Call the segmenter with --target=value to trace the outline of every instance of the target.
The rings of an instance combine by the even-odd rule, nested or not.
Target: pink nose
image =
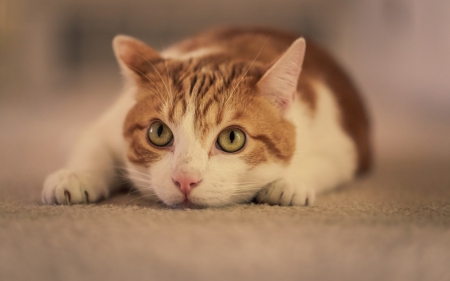
[[[180,175],[172,178],[172,179],[175,184],[181,191],[186,197],[190,193],[192,189],[198,185],[201,180],[200,178],[192,176],[186,175]]]

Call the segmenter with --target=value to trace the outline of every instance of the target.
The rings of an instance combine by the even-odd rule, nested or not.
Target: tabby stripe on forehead
[[[185,88],[183,84],[183,82],[181,79],[180,81],[176,81],[174,84],[175,92],[182,92]]]
[[[200,84],[197,89],[197,93],[198,95],[202,93],[203,89],[204,84],[205,86],[206,75],[203,75],[201,78],[200,82],[199,82]]]
[[[217,114],[216,117],[216,126],[217,126],[221,123],[224,116],[224,107],[221,107],[221,108]]]
[[[168,120],[172,123],[174,123],[174,117],[173,119],[174,115],[173,117],[174,113],[173,110],[169,110],[168,113]]]
[[[224,78],[226,79],[223,79],[221,87],[221,91],[223,88],[228,88],[230,85],[232,80],[228,78]]]
[[[186,112],[187,110],[187,104],[186,99],[182,99],[182,112]]]
[[[231,72],[228,78],[227,82],[228,84],[235,79],[236,71],[235,67],[233,65],[231,68]]]
[[[197,82],[197,77],[198,76],[194,75],[191,81],[190,89],[189,92],[189,96],[191,96],[193,92],[194,87]]]
[[[211,100],[210,98],[207,103],[205,105],[202,111],[202,116],[206,116],[206,114],[209,108],[213,102],[212,98]]]
[[[183,69],[180,69],[181,74],[179,74],[179,76],[178,80],[182,81],[189,77],[191,74],[191,73],[188,69],[187,71]],[[185,72],[182,72],[183,71]]]
[[[213,95],[214,103],[215,101],[218,105],[219,104],[219,100],[218,95]],[[223,96],[223,93],[222,94]]]

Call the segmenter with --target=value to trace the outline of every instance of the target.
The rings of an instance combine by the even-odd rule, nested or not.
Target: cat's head
[[[287,116],[293,102],[305,49],[304,39],[298,40],[275,62],[268,67],[255,61],[240,61],[219,53],[185,60],[165,59],[157,52],[138,40],[125,36],[117,36],[113,43],[115,54],[135,95],[136,103],[127,115],[124,126],[124,135],[128,147],[126,157],[130,175],[135,184],[144,194],[155,193],[160,200],[169,205],[219,206],[249,201],[267,184],[278,179],[292,158],[295,148],[295,127]]]

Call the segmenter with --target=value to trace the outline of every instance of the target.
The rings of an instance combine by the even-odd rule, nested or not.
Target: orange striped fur
[[[161,59],[148,63],[154,65],[148,73],[139,78],[139,84],[140,88],[137,94],[137,103],[129,113],[125,123],[125,136],[131,144],[128,154],[130,161],[147,166],[158,160],[167,150],[152,147],[145,139],[145,130],[152,120],[159,119],[169,124],[177,124],[183,116],[189,105],[195,109],[195,130],[203,145],[212,145],[205,142],[206,136],[214,128],[223,128],[233,125],[243,128],[248,135],[255,140],[254,144],[242,151],[242,158],[250,165],[258,165],[270,158],[276,161],[289,162],[295,147],[294,140],[294,130],[292,124],[281,118],[274,107],[263,97],[258,94],[256,84],[265,72],[266,68],[261,62],[253,61],[247,61],[220,54],[186,61],[167,60]]]

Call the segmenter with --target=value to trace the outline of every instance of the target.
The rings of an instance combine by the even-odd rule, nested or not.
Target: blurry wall
[[[240,0],[218,1],[196,0],[189,1],[173,0],[147,0],[135,1],[113,0],[67,0],[63,1],[51,0],[0,0],[7,23],[2,25],[16,25],[14,38],[6,38],[14,47],[6,50],[20,70],[19,78],[25,73],[29,84],[35,89],[55,89],[58,85],[75,84],[84,71],[99,72],[116,67],[111,49],[111,41],[115,34],[124,33],[140,38],[159,50],[181,38],[208,27],[226,24],[246,24],[276,26],[305,34],[324,42],[332,42],[338,33],[340,18],[351,1],[292,0],[263,1],[257,0]],[[10,79],[9,82],[18,82],[23,85],[22,81],[15,81]]]
[[[115,34],[124,33],[137,37],[160,49],[199,30],[216,25],[231,24],[248,24],[273,26],[287,29],[307,35],[325,45],[348,69],[363,92],[371,107],[377,126],[378,134],[392,150],[398,150],[413,142],[419,147],[444,146],[450,131],[450,61],[450,1],[430,0],[276,0],[235,0],[221,1],[199,0],[134,0],[0,0],[0,98],[33,96],[44,98],[57,95],[62,96],[84,91],[86,85],[96,85],[100,91],[117,89],[121,83],[118,70],[111,48],[111,41]]]
[[[136,1],[114,0],[39,0],[0,0],[0,46],[2,78],[8,77],[9,73],[18,71],[25,73],[30,83],[38,86],[53,85],[67,76],[77,76],[82,68],[92,66],[100,68],[112,66],[114,62],[110,46],[111,40],[115,34],[124,33],[139,37],[159,49],[181,38],[207,27],[220,24],[254,24],[276,26],[305,34],[320,41],[345,62],[364,84],[371,88],[390,89],[403,92],[407,91],[416,96],[424,91],[431,92],[438,98],[447,98],[450,83],[447,77],[450,72],[450,37],[448,29],[450,25],[450,2],[435,0],[374,0],[366,1],[346,0],[342,1],[322,0],[280,0],[274,1],[246,0],[211,1],[203,0],[182,1],[178,0],[140,0]]]
[[[387,107],[390,103],[400,110],[404,108],[408,110],[413,108],[424,118],[437,117],[442,121],[450,121],[450,56],[450,1],[430,0],[386,0],[384,1],[355,1],[349,7],[348,13],[340,31],[338,52],[343,61],[347,62],[358,77],[360,82],[370,94],[384,96]]]

